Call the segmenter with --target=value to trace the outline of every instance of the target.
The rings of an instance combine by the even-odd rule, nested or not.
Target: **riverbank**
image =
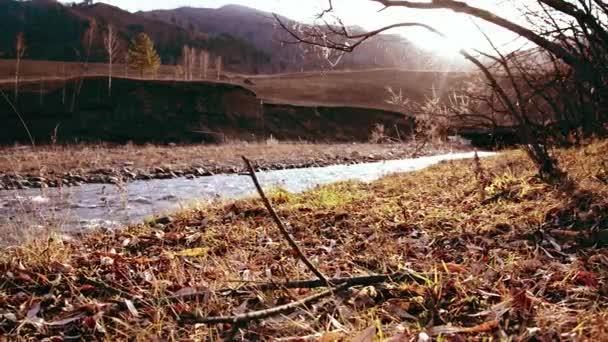
[[[447,162],[419,172],[390,176],[372,183],[347,182],[320,187],[299,196],[275,189],[268,194],[304,254],[328,277],[337,278],[399,272],[398,277],[373,281],[324,297],[315,282],[282,286],[286,281],[315,278],[296,258],[280,235],[258,198],[204,206],[117,231],[84,234],[80,240],[54,237],[3,250],[0,254],[0,332],[8,338],[143,339],[165,338],[215,340],[232,336],[244,340],[333,340],[359,338],[366,341],[374,337],[394,341],[452,337],[462,339],[606,340],[608,313],[608,181],[608,143],[602,142],[576,150],[557,151],[560,164],[569,173],[575,187],[562,188],[544,184],[534,177],[534,168],[522,152],[510,152],[478,162],[471,160]],[[315,295],[320,297],[303,308],[291,310],[259,320],[249,317],[235,328],[230,319],[208,323],[208,317],[227,316],[268,309]]]
[[[71,145],[52,147],[38,147],[34,149],[26,146],[6,148],[0,148],[0,190],[70,186],[76,186],[89,183],[114,184],[123,184],[135,180],[168,179],[180,177],[194,178],[220,174],[231,174],[243,172],[242,154],[256,160],[260,170],[275,170],[358,163],[409,158],[416,156],[432,155],[455,151],[471,150],[470,147],[457,144],[430,144],[421,149],[415,143],[399,144],[329,144],[281,143],[276,140],[270,139],[263,143],[234,143],[219,145],[181,145],[171,146],[149,145]]]

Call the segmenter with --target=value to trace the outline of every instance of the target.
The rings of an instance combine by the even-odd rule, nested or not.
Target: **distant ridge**
[[[260,74],[330,70],[358,70],[376,68],[398,68],[412,70],[458,70],[458,66],[454,67],[430,53],[422,51],[400,35],[383,35],[369,40],[352,53],[340,57],[335,52],[332,62],[340,61],[336,64],[330,63],[319,51],[308,46],[282,43],[292,39],[276,22],[270,13],[240,5],[227,5],[216,9],[185,7],[174,9],[131,13],[118,7],[102,3],[90,5],[64,5],[54,0],[34,0],[30,1],[0,0],[0,58],[13,58],[15,37],[20,32],[24,32],[28,46],[25,58],[34,60],[75,61],[84,60],[87,53],[83,39],[84,34],[91,25],[95,25],[96,29],[89,60],[93,62],[106,62],[106,55],[103,46],[103,33],[110,24],[118,30],[121,44],[125,50],[133,36],[143,31],[151,37],[164,64],[174,65],[181,62],[182,47],[186,45],[208,50],[214,56],[223,56],[226,70],[239,73]],[[286,23],[297,24],[288,18],[282,18]],[[118,63],[123,62],[124,54],[119,57]]]

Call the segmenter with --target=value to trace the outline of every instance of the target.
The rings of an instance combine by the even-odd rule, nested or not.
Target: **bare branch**
[[[279,306],[264,310],[255,311],[243,314],[232,316],[223,316],[198,318],[194,320],[196,323],[211,324],[240,324],[255,321],[289,312],[301,307],[309,305],[319,300],[345,290],[353,286],[347,283],[345,283],[332,289],[326,290],[294,302]]]
[[[323,282],[329,286],[331,285],[327,278],[311,263],[301,250],[288,231],[280,218],[272,206],[270,201],[265,194],[258,180],[254,169],[249,160],[243,156],[242,158],[248,170],[256,188],[266,208],[269,212],[276,225],[282,234],[299,258],[308,268],[315,275]]]
[[[581,63],[578,58],[558,44],[547,39],[524,27],[486,10],[468,5],[464,2],[449,0],[433,0],[430,2],[419,2],[395,0],[370,0],[388,7],[403,7],[415,9],[446,9],[451,10],[457,13],[464,13],[478,18],[509,30],[521,36],[550,51],[575,68],[581,68]]]

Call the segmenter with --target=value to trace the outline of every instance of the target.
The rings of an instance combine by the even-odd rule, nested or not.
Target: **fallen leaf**
[[[27,318],[32,318],[36,316],[37,316],[41,309],[40,302],[35,302],[30,308],[27,313]]]
[[[456,264],[450,263],[446,263],[448,264],[444,264],[446,269],[450,272],[457,273],[466,273],[467,271],[464,267]]]
[[[375,326],[371,326],[366,329],[360,333],[351,340],[353,342],[373,342],[376,334],[376,328]]]
[[[139,317],[139,313],[135,307],[132,301],[127,299],[124,300],[124,301],[130,313],[135,317]]]
[[[596,274],[592,272],[584,271],[580,271],[573,277],[573,281],[577,284],[597,288],[599,284],[597,274]]]
[[[344,333],[340,332],[333,331],[325,334],[319,339],[319,342],[334,342],[343,341],[345,336],[344,337]]]
[[[197,257],[206,255],[208,252],[208,248],[202,247],[199,248],[187,249],[176,252],[174,254],[178,256],[189,257]]]
[[[459,327],[443,325],[444,326],[436,326],[429,329],[427,333],[431,336],[446,335],[462,333],[478,333],[489,332],[496,328],[499,324],[498,320],[492,320],[478,325],[473,327]]]
[[[70,323],[80,320],[85,315],[82,313],[78,314],[78,315],[60,320],[52,322],[47,323],[45,324],[49,326],[53,326],[57,327],[60,326],[64,326]]]
[[[85,284],[80,287],[80,292],[85,292],[94,291],[96,289],[93,285],[87,284]]]

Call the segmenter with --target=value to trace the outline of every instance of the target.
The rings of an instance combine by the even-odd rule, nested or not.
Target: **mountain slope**
[[[36,59],[59,60],[75,60],[82,51],[81,40],[82,34],[87,28],[89,24],[88,20],[75,14],[68,8],[54,1],[42,1],[38,0],[25,2],[19,2],[12,0],[0,0],[0,57],[14,57],[15,38],[19,32],[24,32],[27,45],[27,58]]]
[[[228,5],[217,9],[184,7],[171,10],[160,10],[136,13],[149,18],[155,19],[181,26],[190,30],[212,34],[229,34],[245,40],[270,55],[273,65],[273,72],[305,71],[334,68],[318,52],[314,53],[310,47],[298,45],[282,44],[282,41],[291,41],[290,37],[278,24],[271,14],[243,6],[235,5]],[[400,36],[396,35],[384,35],[371,39],[362,45],[352,53],[344,56],[335,68],[342,69],[356,69],[378,67],[395,67],[411,69],[425,69],[434,68],[442,62],[430,54],[425,53]],[[294,24],[300,24],[283,17],[285,23]]]
[[[116,7],[101,3],[89,6],[65,6],[53,0],[36,0],[24,2],[9,0],[0,0],[0,57],[9,58],[14,57],[14,46],[16,34],[24,31],[28,47],[25,59],[77,61],[84,59],[87,54],[84,38],[85,33],[92,25],[96,28],[89,60],[93,62],[106,62],[106,55],[103,45],[103,34],[109,25],[113,25],[118,31],[122,50],[125,51],[130,41],[137,33],[144,32],[151,37],[164,64],[175,64],[180,60],[183,44],[209,50],[212,55],[226,56],[225,63],[227,69],[243,72],[256,72],[256,64],[267,63],[268,57],[258,49],[238,38],[228,35],[209,36],[202,33],[189,31],[179,26],[128,12]],[[121,54],[119,61],[123,59]]]

